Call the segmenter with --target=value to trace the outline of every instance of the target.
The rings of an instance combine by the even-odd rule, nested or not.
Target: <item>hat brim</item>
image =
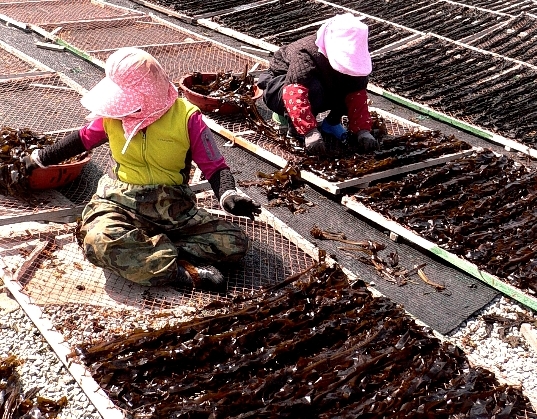
[[[119,118],[129,115],[137,111],[141,108],[143,102],[143,98],[141,94],[133,90],[127,92],[109,78],[105,77],[96,85],[84,95],[80,101],[82,105],[93,113],[104,117]]]

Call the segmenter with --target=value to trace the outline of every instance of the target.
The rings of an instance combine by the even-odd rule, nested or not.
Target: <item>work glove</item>
[[[227,190],[222,196],[220,200],[221,205],[224,210],[233,215],[247,217],[254,221],[255,215],[259,215],[261,212],[261,205],[256,202],[246,195],[234,190]]]
[[[321,134],[315,127],[305,135],[305,147],[307,152],[311,154],[315,154],[319,155],[325,153],[325,145]]]
[[[21,158],[21,162],[24,170],[24,173],[28,176],[37,168],[41,166],[35,161],[34,157],[36,149],[33,154],[29,154]]]
[[[358,149],[363,153],[368,153],[379,149],[379,143],[372,135],[368,130],[360,130],[357,134],[357,141]]]

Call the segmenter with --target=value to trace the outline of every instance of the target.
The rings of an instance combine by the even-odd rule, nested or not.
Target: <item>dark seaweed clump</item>
[[[471,367],[460,349],[448,343],[443,343],[414,321],[397,305],[385,298],[374,298],[361,281],[350,284],[338,266],[330,267],[321,262],[291,284],[277,291],[268,290],[257,299],[230,306],[227,312],[152,331],[141,331],[96,345],[81,345],[76,351],[109,397],[133,418],[384,418],[537,418],[528,401],[517,388],[499,384],[491,372]]]

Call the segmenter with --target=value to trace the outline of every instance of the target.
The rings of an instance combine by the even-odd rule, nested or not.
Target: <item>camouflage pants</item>
[[[183,259],[196,263],[235,262],[243,258],[248,248],[248,238],[239,226],[219,218],[196,206],[194,192],[187,186],[177,186],[155,185],[144,186],[127,184],[104,175],[101,179],[96,193],[85,208],[82,215],[82,223],[78,237],[79,241],[88,260],[97,266],[110,270],[127,279],[143,285],[159,284],[173,281],[177,272],[177,261]]]

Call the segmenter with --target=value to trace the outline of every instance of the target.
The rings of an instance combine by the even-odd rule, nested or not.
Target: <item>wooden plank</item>
[[[247,46],[241,46],[240,48],[241,50],[245,50],[256,55],[260,55],[265,56],[265,57],[270,56],[271,52],[263,49],[255,48]]]
[[[525,323],[520,326],[521,335],[522,334],[523,335],[528,343],[533,349],[537,354],[537,331],[530,325],[531,324]]]
[[[154,44],[132,45],[130,46],[140,49],[158,47],[177,46],[184,47],[182,46],[188,47],[194,45],[210,45],[210,41],[200,40],[188,40],[190,41],[168,43]],[[85,50],[85,53],[90,54],[100,53],[107,52],[114,52],[118,50],[117,46],[116,48],[109,48],[94,50]]]
[[[68,208],[28,213],[23,213],[13,216],[0,216],[0,226],[10,225],[18,223],[34,221],[46,222],[65,223],[74,222],[80,216],[85,205],[79,205]]]
[[[0,14],[0,20],[4,21],[8,26],[13,26],[26,32],[31,31],[28,27],[27,23],[21,22],[11,18],[9,16],[2,14]]]
[[[7,82],[15,80],[26,79],[30,79],[38,77],[49,77],[57,73],[54,72],[42,71],[40,72],[31,72],[15,74],[7,75],[1,75],[0,78],[0,83],[3,82]]]
[[[476,265],[454,254],[443,249],[407,228],[399,224],[368,208],[364,205],[353,200],[352,198],[346,196],[342,198],[342,205],[372,221],[378,225],[392,232],[425,250],[432,253],[452,265],[460,269],[528,307],[537,311],[537,298],[529,295],[525,293],[521,290],[509,284],[504,282],[499,278],[482,270]]]
[[[224,128],[215,121],[204,115],[204,120],[208,127],[215,132],[230,140],[231,144],[232,145],[236,144],[280,167],[284,168],[287,164],[286,160],[246,140],[240,136]]]
[[[36,42],[35,44],[37,48],[45,49],[49,50],[58,51],[63,51],[66,49],[63,46],[51,43],[40,42]]]

